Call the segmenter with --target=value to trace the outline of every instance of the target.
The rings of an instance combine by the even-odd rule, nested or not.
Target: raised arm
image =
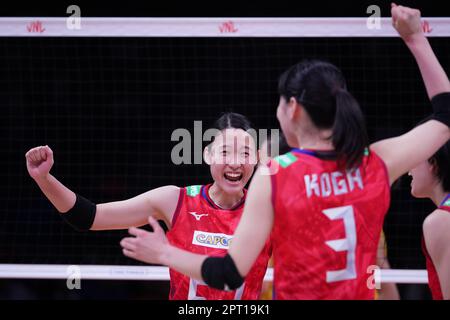
[[[90,228],[92,230],[124,229],[133,226],[140,226],[147,223],[148,216],[154,216],[155,218],[164,220],[169,227],[178,201],[179,193],[179,188],[175,186],[167,186],[151,190],[128,200],[99,204],[95,206],[95,218]],[[53,152],[48,146],[40,146],[30,150],[25,154],[27,168],[29,173],[44,194],[60,213],[64,215],[70,211],[74,206],[77,200],[77,195],[49,173],[54,163]]]
[[[420,20],[420,10],[413,9],[392,4],[392,20],[394,26],[414,56],[418,65],[429,97],[433,106],[435,120],[431,120],[421,125],[401,136],[377,142],[371,145],[371,149],[377,153],[385,162],[388,170],[391,183],[426,159],[430,157],[445,143],[450,139],[450,83],[447,76],[435,55],[428,41],[423,33]]]
[[[434,53],[428,40],[424,35],[421,23],[421,14],[419,10],[392,4],[391,12],[393,25],[396,29],[413,55],[420,70],[428,96],[431,100],[437,94],[450,91],[450,84],[447,76]]]
[[[266,171],[267,167],[261,167],[256,172],[250,184],[243,214],[234,235],[233,241],[229,249],[229,253],[232,257],[240,274],[243,276],[247,275],[263,248],[271,232],[274,218],[274,212],[271,199],[272,195],[270,176]]]
[[[180,188],[175,186],[170,185],[157,188],[146,192],[130,199],[121,201],[97,204],[97,212],[91,230],[100,230],[123,229],[131,227],[142,226],[147,224],[149,216],[165,221],[166,225],[170,228],[173,215],[175,211],[180,193]]]

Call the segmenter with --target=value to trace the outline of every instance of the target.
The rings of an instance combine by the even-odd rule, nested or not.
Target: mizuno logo
[[[204,216],[208,216],[208,214],[198,214],[195,212],[189,212],[189,214],[193,215],[197,221],[201,221],[199,220]]]

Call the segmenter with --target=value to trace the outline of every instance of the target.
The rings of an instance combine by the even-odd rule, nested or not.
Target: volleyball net
[[[171,160],[171,151],[175,143],[170,136],[179,127],[194,133],[194,121],[202,121],[204,130],[224,111],[234,111],[247,115],[258,128],[278,128],[275,113],[278,98],[276,92],[277,78],[287,67],[303,59],[314,58],[327,60],[339,66],[347,77],[349,89],[360,103],[373,141],[405,132],[430,113],[431,109],[415,61],[386,18],[373,25],[360,18],[81,18],[80,29],[69,27],[66,18],[0,18],[0,99],[6,123],[1,132],[6,139],[1,165],[5,170],[4,183],[0,186],[3,206],[0,222],[0,278],[20,278],[65,279],[71,265],[79,266],[83,279],[168,280],[167,267],[147,266],[123,257],[119,243],[127,231],[115,231],[78,233],[66,226],[26,172],[24,153],[34,146],[47,144],[52,147],[56,159],[51,173],[70,188],[97,203],[127,199],[156,187],[171,184],[181,186],[207,183],[211,179],[206,165],[174,165]],[[384,227],[390,270],[381,270],[380,282],[427,283],[425,263],[420,250],[421,224],[432,208],[430,203],[409,196],[409,180],[404,178],[393,188],[391,205]],[[424,18],[424,28],[445,70],[450,67],[450,18]],[[265,280],[272,281],[272,269],[268,270]]]

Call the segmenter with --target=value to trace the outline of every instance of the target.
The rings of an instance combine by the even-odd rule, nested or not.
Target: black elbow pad
[[[202,277],[204,282],[209,286],[216,289],[223,290],[235,290],[239,288],[243,283],[244,279],[239,273],[233,260],[230,255],[227,254],[225,257],[209,257],[203,262],[201,270]]]
[[[433,108],[433,114],[432,118],[445,124],[450,127],[450,92],[446,92],[438,94],[431,99],[431,103]]]
[[[88,231],[92,226],[95,218],[96,212],[96,205],[87,199],[77,194],[75,204],[70,210],[65,213],[59,215],[71,226],[78,231]]]

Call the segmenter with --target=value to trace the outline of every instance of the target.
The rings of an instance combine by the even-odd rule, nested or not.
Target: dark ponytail
[[[355,168],[361,163],[365,149],[368,145],[368,136],[362,112],[355,98],[347,91],[345,78],[342,73],[337,67],[330,63],[318,60],[307,60],[299,63],[291,67],[280,76],[278,86],[278,93],[287,100],[293,97],[304,107],[315,126],[319,129],[332,129],[331,139],[338,157],[338,163],[348,169]]]
[[[355,168],[361,164],[364,152],[368,145],[368,137],[363,114],[356,99],[346,90],[342,89],[338,89],[335,95],[336,99],[336,113],[333,128],[332,141],[340,161],[343,161],[347,168]]]

